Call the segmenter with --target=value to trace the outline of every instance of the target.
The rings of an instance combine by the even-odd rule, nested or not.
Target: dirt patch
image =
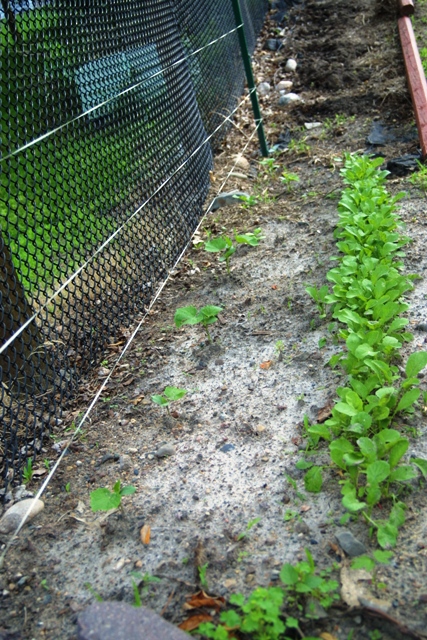
[[[281,79],[290,79],[305,102],[279,109],[275,91],[261,99],[270,144],[286,140],[276,160],[281,170],[261,166],[254,141],[245,153],[251,168],[235,168],[226,187],[256,195],[257,204],[245,208],[238,204],[209,214],[202,224],[197,239],[261,227],[266,239],[256,248],[240,247],[232,259],[230,276],[215,255],[193,248],[181,261],[90,415],[90,421],[69,451],[45,494],[46,510],[12,543],[1,578],[4,638],[74,638],[76,616],[97,593],[105,599],[133,601],[132,571],[139,571],[143,602],[176,624],[186,616],[182,604],[200,585],[199,567],[206,565],[207,588],[212,594],[225,596],[276,583],[282,563],[302,560],[307,547],[321,569],[347,563],[335,539],[343,510],[336,471],[327,470],[323,491],[316,495],[306,493],[297,463],[305,448],[301,424],[305,414],[314,422],[335,396],[343,377],[325,365],[337,347],[304,289],[306,284],[323,284],[336,248],[333,237],[337,199],[342,188],[339,158],[343,151],[363,151],[374,120],[406,130],[414,124],[406,90],[394,16],[363,0],[307,2],[305,8],[292,10],[284,24],[269,23],[254,59],[255,75],[273,86]],[[305,633],[343,639],[424,637],[427,612],[425,493],[415,490],[407,498],[407,519],[391,564],[380,569],[366,605],[350,610],[343,606],[333,608],[324,620],[306,623]],[[427,268],[424,196],[403,177],[389,180],[390,192],[409,191],[399,210],[413,240],[406,257],[407,270],[423,274]],[[84,411],[132,332],[125,328],[111,343],[97,372],[85,381],[74,407],[55,430],[55,449],[46,444],[45,457],[52,462],[70,433],[71,421]],[[252,120],[246,108],[241,110],[216,161],[212,194],[234,165],[234,157],[245,145]],[[137,488],[137,493],[124,499],[124,511],[100,519],[89,507],[89,492],[100,486],[112,486],[118,479]],[[174,329],[173,317],[176,308],[191,305],[221,305],[220,321],[211,327],[215,343],[209,345],[200,326]],[[412,454],[427,457],[427,430],[422,412],[400,427],[410,434]],[[168,414],[149,399],[169,385],[187,388],[188,394]],[[414,327],[427,321],[426,286],[422,279],[411,296],[410,322]],[[387,159],[416,151],[417,141],[400,137],[376,149]],[[355,521],[347,525],[369,551],[376,547],[365,524]],[[277,52],[266,51],[263,42],[283,28],[284,46]],[[410,349],[425,348],[425,332],[417,329]],[[145,524],[151,527],[150,544],[142,544],[139,531]],[[285,72],[286,60],[290,55],[299,62],[295,74]],[[279,179],[281,171],[295,174],[299,179],[283,185]],[[328,464],[328,454],[320,448],[313,458],[319,464]],[[173,455],[161,458],[159,448],[165,444],[173,446]],[[387,614],[377,606],[375,596],[387,603]],[[307,130],[304,124],[320,121],[321,126]],[[319,339],[327,337],[327,345],[319,349]],[[248,522],[260,520],[248,531]]]

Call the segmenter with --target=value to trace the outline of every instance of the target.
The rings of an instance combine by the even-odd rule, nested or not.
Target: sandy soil
[[[254,67],[256,78],[274,85],[281,79],[291,79],[304,102],[280,109],[275,91],[261,99],[269,143],[288,140],[277,160],[281,170],[272,175],[260,165],[256,142],[251,142],[244,154],[251,167],[236,167],[224,190],[237,189],[257,196],[258,204],[246,208],[238,204],[210,213],[202,223],[192,249],[185,255],[104,391],[88,422],[47,489],[44,512],[24,529],[8,553],[0,579],[4,614],[0,638],[70,639],[76,636],[76,615],[99,593],[103,598],[133,601],[132,571],[161,579],[157,582],[139,580],[143,602],[176,624],[188,617],[182,604],[201,584],[197,568],[206,564],[207,591],[222,596],[276,583],[282,563],[299,561],[308,547],[320,568],[336,566],[335,575],[347,562],[336,541],[342,509],[337,473],[329,469],[321,494],[307,494],[296,464],[305,450],[302,423],[305,414],[314,422],[335,397],[342,376],[325,365],[337,347],[304,287],[307,283],[322,285],[336,251],[333,236],[342,181],[339,173],[341,153],[368,149],[367,137],[375,120],[395,128],[396,138],[376,150],[387,160],[418,151],[393,15],[387,4],[359,0],[308,0],[304,9],[294,9],[284,24],[268,22],[256,53]],[[313,635],[328,632],[338,640],[380,638],[426,638],[427,592],[426,500],[424,487],[407,496],[408,516],[391,564],[380,569],[376,578],[387,585],[381,591],[369,583],[370,595],[365,605],[351,610],[343,602],[329,611],[327,618],[305,623],[304,632]],[[408,271],[423,274],[427,270],[425,196],[405,177],[390,177],[389,192],[408,191],[399,212],[413,241],[405,258]],[[103,362],[86,384],[54,435],[60,443],[68,438],[70,424],[81,414],[118,357],[132,329],[124,329],[107,350]],[[230,276],[215,256],[196,247],[206,237],[261,227],[266,238],[256,248],[240,247],[232,258]],[[249,111],[241,109],[216,161],[211,194],[215,195],[251,132]],[[173,315],[180,306],[214,304],[223,307],[219,322],[212,326],[213,345],[208,343],[201,326],[174,328]],[[90,511],[89,494],[94,488],[113,485],[118,479],[138,490],[123,500],[124,510],[102,518]],[[427,457],[426,419],[420,412],[401,426],[411,439],[411,453]],[[410,297],[412,327],[427,322],[427,287],[422,277]],[[189,391],[168,413],[149,399],[170,384]],[[365,524],[354,521],[347,526],[369,551],[376,547]],[[278,29],[283,29],[284,46],[276,53],[264,49],[265,39],[278,36]],[[277,179],[283,169],[299,176],[288,191]],[[418,329],[407,352],[424,347],[425,333]],[[283,70],[288,56],[298,60],[297,72],[289,74]],[[317,464],[328,464],[328,453],[321,448],[312,455]],[[139,531],[145,524],[151,527],[150,544],[142,544]],[[173,454],[163,458],[156,455],[162,445],[173,445]],[[322,126],[307,130],[304,123],[321,122]],[[382,613],[375,598],[381,598],[388,613]],[[48,449],[46,457],[55,461],[55,449]],[[258,517],[260,521],[248,531],[247,524]],[[320,350],[318,344],[324,336],[328,343]]]

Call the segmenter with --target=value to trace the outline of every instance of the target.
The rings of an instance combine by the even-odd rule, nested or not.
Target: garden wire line
[[[41,498],[56,472],[66,454],[87,420],[98,401],[102,393],[115,371],[120,362],[129,349],[144,323],[146,318],[158,299],[170,278],[170,272],[161,284],[141,319],[127,341],[107,376],[102,382],[75,429],[67,441],[59,456],[53,465],[33,499],[35,501]],[[216,198],[223,190],[227,182],[237,165],[239,155],[243,155],[262,124],[262,121],[256,124],[252,133],[247,139],[246,143],[242,150],[238,153],[232,166],[217,191],[217,195],[212,198],[190,239],[171,270],[172,272],[185,254],[189,247],[193,238],[203,223],[206,217],[210,212],[212,205]],[[27,511],[22,517],[18,525],[8,541],[0,557],[0,570],[3,566],[4,560],[15,539],[16,539],[29,516],[32,509],[33,503],[32,502]],[[250,97],[249,93],[237,108],[237,109]]]

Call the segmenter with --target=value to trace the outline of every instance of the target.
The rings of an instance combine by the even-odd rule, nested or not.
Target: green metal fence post
[[[258,127],[257,131],[261,149],[261,152],[264,157],[268,157],[269,153],[264,131],[262,118],[259,105],[252,69],[251,62],[244,30],[243,21],[239,0],[231,0],[235,17],[236,24],[239,40],[244,66],[254,114],[255,122]]]

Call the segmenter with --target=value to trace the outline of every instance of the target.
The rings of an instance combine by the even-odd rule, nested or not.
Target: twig
[[[160,616],[164,617],[163,616],[169,605],[175,593],[175,587],[171,592],[165,604],[160,613]]]

